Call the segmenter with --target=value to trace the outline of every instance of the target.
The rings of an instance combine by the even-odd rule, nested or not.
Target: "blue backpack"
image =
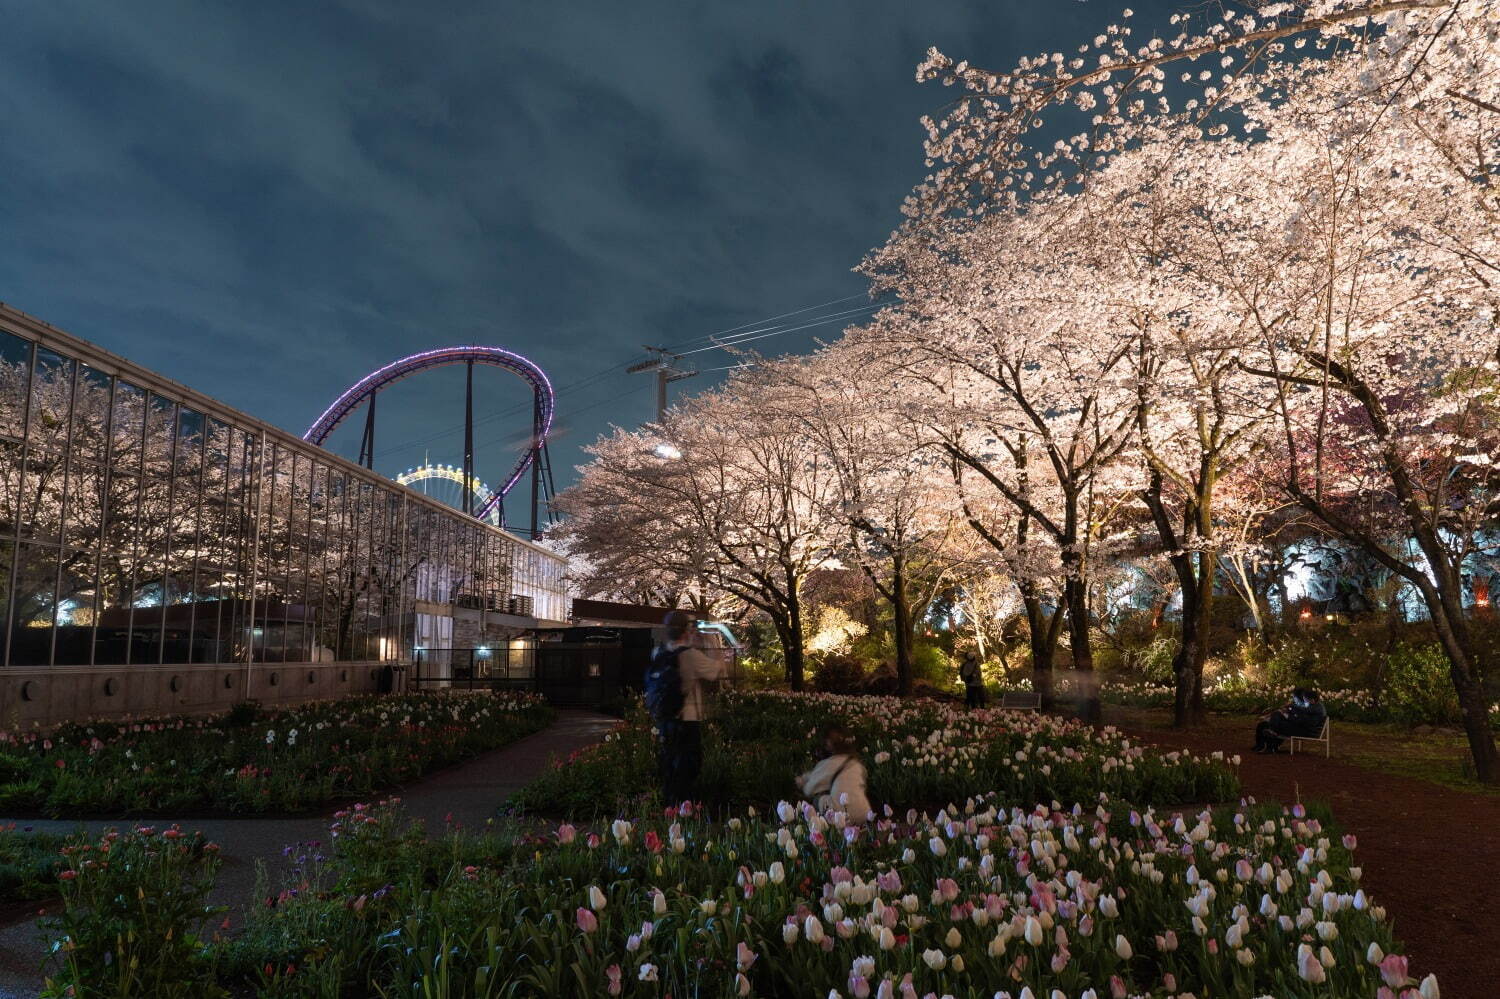
[[[679,658],[680,649],[670,649],[659,645],[654,651],[645,674],[644,695],[645,706],[653,722],[658,728],[667,722],[677,720],[684,705]]]

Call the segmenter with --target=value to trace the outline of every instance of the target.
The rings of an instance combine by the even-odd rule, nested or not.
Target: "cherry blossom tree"
[[[1088,258],[1051,238],[1068,220],[1050,204],[1028,210],[900,233],[865,264],[879,290],[893,292],[901,302],[860,335],[881,342],[905,363],[917,402],[913,407],[937,446],[975,481],[987,485],[1024,515],[1024,530],[1044,536],[1059,558],[1072,664],[1084,692],[1084,715],[1098,717],[1097,691],[1093,688],[1088,576],[1093,545],[1124,487],[1116,461],[1135,434],[1136,395],[1129,380],[1131,343],[1117,334],[1112,316],[1079,313],[1077,292],[1094,280]],[[990,530],[991,544],[1003,540]]]
[[[910,694],[913,679],[912,654],[918,620],[954,567],[965,558],[960,539],[963,534],[944,457],[909,429],[892,403],[886,382],[858,344],[848,341],[825,348],[807,358],[790,357],[763,366],[764,408],[798,429],[798,433],[819,449],[832,472],[825,515],[830,522],[844,524],[846,534],[833,550],[839,559],[857,565],[892,611],[898,690]]]
[[[618,431],[588,448],[594,460],[582,469],[581,481],[558,498],[564,509],[580,514],[583,523],[567,528],[566,536],[605,572],[617,572],[644,582],[655,572],[698,592],[727,594],[766,616],[783,646],[788,684],[801,690],[804,674],[802,589],[810,572],[828,563],[840,532],[825,516],[835,492],[835,475],[825,455],[795,424],[765,405],[771,391],[768,375],[749,367],[718,389],[690,398],[668,413],[660,425],[637,433]]]
[[[961,98],[929,126],[928,155],[938,166],[907,205],[912,220],[897,242],[943,239],[954,229],[954,215],[1028,219],[1042,202],[1110,187],[1110,170],[1138,173],[1137,191],[1166,186],[1179,196],[1170,238],[1152,255],[1153,277],[1193,301],[1230,304],[1238,323],[1165,324],[1209,333],[1214,356],[1232,360],[1248,380],[1272,389],[1264,413],[1276,422],[1283,449],[1279,488],[1329,530],[1366,551],[1419,590],[1449,660],[1477,770],[1486,780],[1498,777],[1479,654],[1464,614],[1464,572],[1496,512],[1494,385],[1497,367],[1496,163],[1500,158],[1500,6],[1493,0],[1319,0],[1226,13],[1222,21],[1136,46],[1128,24],[1114,25],[1077,51],[1026,59],[1010,73],[984,71],[933,52],[918,73],[964,87]],[[1149,473],[1203,508],[1202,483],[1175,481],[1147,427],[1140,428]],[[1046,148],[1027,144],[1048,115],[1081,121],[1080,131]],[[1057,256],[1072,251],[1064,232],[1046,246]],[[1200,558],[1195,588],[1213,582]],[[1137,389],[1148,400],[1158,389],[1142,376]],[[1179,74],[1168,97],[1167,72]],[[1010,239],[1010,250],[1036,250]]]

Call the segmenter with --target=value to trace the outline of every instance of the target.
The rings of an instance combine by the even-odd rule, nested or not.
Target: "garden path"
[[[1500,993],[1500,950],[1493,943],[1500,926],[1500,895],[1496,891],[1500,869],[1500,796],[1458,790],[1356,764],[1341,758],[1336,723],[1331,760],[1319,753],[1261,756],[1247,751],[1253,739],[1254,718],[1212,718],[1203,729],[1168,731],[1159,715],[1113,708],[1105,720],[1161,748],[1241,754],[1240,776],[1244,793],[1261,800],[1326,802],[1343,831],[1356,835],[1364,882],[1377,902],[1388,909],[1416,976],[1436,973],[1445,999],[1491,999]]]
[[[552,757],[562,757],[596,742],[616,723],[616,719],[590,712],[564,709],[550,727],[512,744],[425,777],[405,787],[392,789],[382,796],[399,795],[409,816],[424,820],[430,829],[441,829],[447,821],[475,827],[494,815],[505,798],[539,774]],[[223,818],[178,820],[184,829],[201,831],[207,839],[220,845],[223,862],[212,902],[230,907],[231,926],[242,921],[245,908],[252,903],[257,861],[274,862],[289,844],[326,841],[332,808],[322,815],[297,818]],[[23,909],[0,914],[0,999],[33,999],[43,985],[39,969],[44,952],[34,910]],[[17,820],[17,826],[63,834],[82,828],[92,833],[129,824],[133,821]],[[171,826],[173,820],[136,820],[135,825]]]

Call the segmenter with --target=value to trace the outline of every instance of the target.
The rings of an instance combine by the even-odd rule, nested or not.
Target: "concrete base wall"
[[[381,663],[348,662],[344,663],[210,664],[163,666],[14,668],[0,670],[0,729],[49,727],[65,722],[96,718],[119,718],[222,711],[241,701],[254,700],[264,705],[287,704],[376,691]]]

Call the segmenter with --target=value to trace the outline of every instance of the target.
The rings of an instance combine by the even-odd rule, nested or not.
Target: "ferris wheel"
[[[398,483],[417,489],[423,493],[458,509],[464,508],[465,479],[463,469],[452,465],[434,464],[429,463],[408,470],[395,477]],[[493,488],[471,476],[467,485],[475,509],[493,494]],[[496,505],[480,518],[497,527],[503,527],[500,507]]]

